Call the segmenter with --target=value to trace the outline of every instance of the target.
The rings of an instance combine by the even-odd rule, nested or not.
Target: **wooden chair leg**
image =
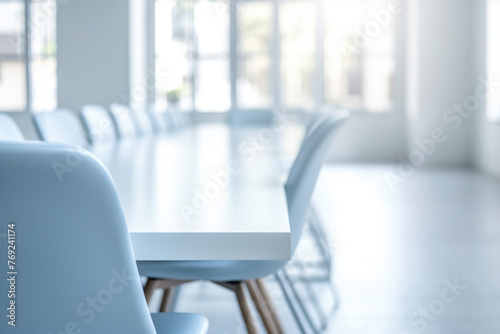
[[[247,330],[249,334],[257,334],[257,330],[251,314],[251,312],[247,302],[244,290],[244,283],[235,283],[234,289],[239,305]]]
[[[269,334],[279,334],[274,323],[274,320],[270,313],[268,309],[265,301],[255,281],[256,280],[250,280],[245,282],[248,289],[252,298],[266,329]]]
[[[174,287],[170,287],[172,288],[168,288],[164,289],[164,292],[160,308],[160,312],[169,312],[170,310],[171,298],[173,294]]]
[[[156,280],[148,278],[146,283],[144,287],[144,292],[147,304],[149,305],[152,296],[155,289],[156,281]]]
[[[267,313],[270,314],[271,318],[274,320],[274,324],[277,331],[277,333],[285,333],[275,309],[274,304],[274,303],[268,293],[264,282],[263,279],[258,279],[256,280],[255,281],[257,286],[264,300],[267,309]]]

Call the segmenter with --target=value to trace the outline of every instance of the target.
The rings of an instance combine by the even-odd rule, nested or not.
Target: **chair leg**
[[[182,284],[192,282],[192,280],[178,280],[160,279],[148,278],[146,283],[144,287],[144,292],[147,304],[149,305],[153,294],[156,289],[162,289],[166,290],[171,289]],[[164,295],[162,302],[162,307],[164,307],[164,303],[169,303],[171,298],[172,292],[168,294]],[[168,307],[170,305],[167,305],[167,309]]]
[[[276,328],[273,317],[271,316],[270,311],[267,307],[267,304],[262,295],[259,288],[254,280],[250,280],[245,282],[246,285],[250,293],[252,299],[263,322],[268,334],[277,334],[279,333]]]
[[[318,333],[319,332],[316,327],[313,320],[310,315],[305,305],[303,300],[299,294],[295,285],[295,283],[290,276],[286,270],[286,268],[283,268],[282,272],[285,279],[287,281],[291,291],[301,311],[309,326],[313,331],[314,333]]]
[[[320,320],[320,326],[323,331],[327,328],[328,321],[327,317],[324,312],[317,296],[313,288],[313,283],[308,277],[305,269],[302,263],[296,263],[295,266],[298,267],[301,272],[301,278],[300,280],[305,288],[311,302],[316,311],[317,315]]]
[[[164,292],[160,308],[160,312],[169,312],[170,310],[172,296],[174,292],[174,287],[170,287],[172,288],[168,288],[164,289]]]
[[[278,333],[285,333],[282,327],[281,323],[274,306],[274,302],[273,301],[268,293],[265,283],[262,279],[256,279],[255,282],[262,296],[268,312],[271,316],[275,325],[276,329]]]
[[[240,308],[247,330],[249,334],[257,334],[257,329],[252,317],[251,312],[246,299],[244,288],[244,283],[240,282],[234,286],[234,291],[236,295]]]
[[[148,278],[146,283],[144,287],[144,292],[147,304],[149,305],[152,296],[156,288],[155,286],[156,280]]]
[[[306,331],[303,323],[299,315],[299,313],[292,299],[292,297],[286,285],[284,280],[281,276],[281,272],[283,270],[281,270],[277,272],[276,272],[274,276],[276,280],[280,286],[285,297],[287,301],[290,311],[291,311],[294,318],[295,322],[299,329],[301,333],[306,333]]]

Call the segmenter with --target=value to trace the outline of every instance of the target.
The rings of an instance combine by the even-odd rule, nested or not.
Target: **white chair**
[[[117,131],[117,135],[119,139],[123,140],[124,139],[128,139],[137,137],[137,132],[136,127],[132,118],[131,112],[128,106],[122,104],[118,104],[114,103],[116,104],[111,104],[109,109]]]
[[[158,288],[165,290],[164,298],[162,302],[162,311],[168,310],[169,300],[174,287],[183,283],[195,280],[207,280],[212,281],[235,292],[249,333],[257,333],[245,298],[244,287],[248,288],[266,328],[269,333],[283,333],[281,325],[272,306],[262,278],[269,276],[284,268],[288,261],[178,261],[174,262],[162,261],[138,261],[138,267],[141,275],[148,277],[148,281],[145,287],[146,298],[149,301],[154,290]],[[348,116],[348,112],[343,112],[336,115],[332,115],[323,120],[304,141],[289,173],[285,186],[290,221],[292,254],[295,251],[303,229],[311,198],[318,176],[336,130],[344,123]]]
[[[23,141],[24,137],[17,124],[13,121],[11,117],[5,114],[0,114],[0,141]]]
[[[181,130],[191,125],[191,119],[189,115],[185,112],[177,110],[167,110],[164,114],[168,129],[172,131],[176,131]]]
[[[35,127],[41,140],[51,142],[63,143],[77,146],[86,147],[89,145],[85,135],[84,130],[77,116],[69,110],[60,108],[52,112],[44,113],[37,113],[33,115]]]
[[[136,110],[131,110],[131,115],[138,132],[141,136],[149,136],[153,134],[155,130],[153,128],[152,122],[150,116],[149,116],[147,111],[142,109],[134,109]]]
[[[148,112],[148,114],[151,119],[155,133],[160,135],[163,134],[167,133],[168,128],[165,115],[164,116],[164,112],[157,112],[154,108],[150,108]]]
[[[0,258],[5,267],[0,284],[0,304],[5,306],[3,319],[0,323],[0,333],[80,333],[109,334],[113,333],[156,334],[206,334],[209,322],[202,316],[193,314],[150,314],[145,300],[120,202],[111,177],[100,162],[88,152],[80,152],[81,164],[61,183],[50,166],[56,161],[66,161],[69,152],[73,152],[73,146],[41,142],[1,142],[0,147],[0,201],[2,205],[0,212],[0,225],[2,233],[10,236],[8,244],[6,236],[0,239],[2,251]],[[8,294],[9,290],[15,290],[15,297]],[[7,323],[16,320],[15,327]],[[6,268],[9,260],[12,267]],[[15,272],[6,276],[7,271]]]
[[[333,257],[330,246],[331,243],[315,209],[314,203],[311,203],[309,214],[307,220],[308,236],[314,242],[318,257],[315,262],[307,261],[305,262],[299,257],[295,259],[287,266],[275,276],[279,284],[281,285],[296,321],[304,329],[306,325],[318,332],[326,328],[328,319],[327,314],[329,311],[323,309],[324,307],[319,301],[314,287],[314,283],[326,283],[333,299],[333,310],[339,309],[340,303],[340,297],[333,276]],[[324,108],[319,112],[310,116],[305,127],[304,137],[308,136],[327,118],[336,113],[347,112],[340,108],[328,109]],[[304,299],[300,294],[296,286],[297,282],[302,284],[313,307],[306,307]],[[313,275],[307,270],[312,268],[317,270]],[[314,319],[319,319],[319,326],[316,326]],[[288,269],[293,269],[294,274],[290,274]],[[309,314],[315,312],[314,316]],[[300,312],[303,316],[299,316]]]
[[[116,141],[117,136],[114,124],[110,114],[104,107],[97,105],[84,105],[80,111],[80,116],[89,141],[93,146],[97,145]]]

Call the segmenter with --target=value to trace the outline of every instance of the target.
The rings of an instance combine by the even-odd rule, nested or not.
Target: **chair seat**
[[[200,315],[184,313],[153,313],[151,315],[157,334],[206,334],[208,330],[208,322],[206,318]]]
[[[186,280],[200,280],[223,281],[241,281],[269,276],[285,265],[288,261],[138,261],[137,263],[140,275],[152,278]]]

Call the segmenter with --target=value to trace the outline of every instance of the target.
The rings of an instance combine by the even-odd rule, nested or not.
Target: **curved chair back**
[[[81,108],[80,114],[89,142],[93,145],[97,145],[101,143],[115,141],[117,136],[113,121],[108,111],[104,107],[97,105],[86,105]]]
[[[5,114],[0,114],[0,141],[23,141],[24,137],[17,124],[13,121],[11,117]]]
[[[65,169],[55,168],[57,164],[63,165],[67,163],[67,157],[76,153],[74,147],[60,144],[40,142],[0,143],[0,202],[2,206],[0,213],[0,258],[5,267],[0,284],[0,303],[7,314],[0,323],[0,333],[131,333],[156,334],[145,300],[120,203],[111,178],[101,163],[88,153],[81,151],[78,165],[65,166],[72,169],[72,173],[65,173],[62,182],[56,175]],[[7,272],[14,272],[5,278],[8,260],[12,261]],[[7,323],[14,320],[15,327]]]
[[[164,118],[164,122],[166,125],[168,131],[175,131],[179,129],[179,124],[180,126],[178,119],[174,113],[173,111],[167,111],[163,113],[162,114]]]
[[[88,144],[83,128],[77,116],[72,112],[70,110],[61,108],[49,113],[38,113],[33,115],[34,123],[39,135],[40,139],[44,141],[63,143],[78,146],[86,147]]]
[[[151,119],[147,113],[148,112],[143,109],[139,109],[141,110],[131,110],[131,114],[138,133],[143,136],[147,136],[153,134],[154,131],[153,126],[151,123]]]
[[[311,199],[319,173],[327,155],[333,137],[337,130],[346,120],[349,114],[346,110],[340,112],[322,119],[322,121],[314,127],[309,135],[305,137],[297,156],[291,168],[285,185],[288,207],[291,231],[292,247],[292,253],[297,246],[309,207]]]
[[[110,104],[110,110],[115,126],[117,130],[118,138],[121,139],[133,138],[137,136],[137,132],[129,107],[122,104]]]
[[[166,116],[162,113],[158,112],[153,108],[152,107],[148,113],[149,117],[150,116],[152,124],[156,134],[165,134],[167,131],[167,125],[165,117]]]
[[[166,119],[165,120],[169,129],[175,131],[180,130],[187,127],[191,125],[191,120],[190,116],[187,115],[186,112],[175,110],[169,110],[165,112],[165,114]]]
[[[177,114],[178,121],[181,127],[188,127],[192,125],[192,121],[189,113],[182,111],[178,111]]]

